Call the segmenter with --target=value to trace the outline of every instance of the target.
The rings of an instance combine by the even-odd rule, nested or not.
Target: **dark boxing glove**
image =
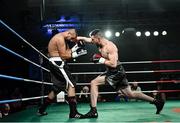
[[[92,61],[95,63],[100,63],[104,64],[105,60],[106,59],[102,57],[101,54],[94,54],[92,58]]]

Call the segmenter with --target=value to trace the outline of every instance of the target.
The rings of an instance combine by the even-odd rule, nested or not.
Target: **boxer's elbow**
[[[117,67],[117,63],[113,63],[112,62],[111,67],[116,68]]]
[[[64,53],[60,54],[60,57],[64,60],[70,59],[71,58],[71,54],[67,53]]]
[[[113,68],[116,68],[117,64],[117,62],[109,61],[108,60],[105,64]]]

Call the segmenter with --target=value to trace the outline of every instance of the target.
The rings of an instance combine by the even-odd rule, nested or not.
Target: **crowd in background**
[[[7,116],[10,113],[16,112],[21,110],[25,108],[29,105],[36,105],[41,102],[38,100],[37,100],[30,103],[22,102],[22,101],[7,103],[9,102],[0,104],[0,118]],[[117,92],[119,93],[111,95],[105,94],[107,95],[101,95],[99,94],[98,98],[98,102],[105,102],[109,101],[124,102],[137,101],[139,100],[130,99],[123,94],[122,92]],[[17,87],[12,90],[5,89],[0,89],[0,100],[1,100],[20,99],[24,97],[24,96],[21,91],[21,90],[22,89]],[[79,95],[77,95],[78,102],[86,103],[90,103],[90,87],[89,85],[87,86],[79,86],[77,89],[77,93],[79,93]],[[167,98],[169,99],[171,95],[168,95],[168,93],[160,93],[155,92],[151,93],[148,93],[148,94],[157,99],[161,99],[166,100]],[[134,81],[130,86],[133,91],[139,91],[146,90],[145,86],[142,84],[138,84],[138,81],[134,80]],[[154,89],[157,90],[165,90],[169,88],[171,86],[168,86],[163,83],[156,83]],[[163,77],[159,79],[162,80],[170,80],[170,78],[168,77]],[[175,82],[170,84],[175,84],[179,87],[179,83]],[[49,89],[45,89],[46,92]],[[178,95],[174,95],[177,96],[178,99]],[[33,93],[29,92],[32,93],[28,95],[30,95]],[[37,93],[40,94],[40,92]],[[107,84],[106,86],[108,87]],[[112,88],[111,90],[113,91]],[[103,91],[105,90],[100,90]],[[180,94],[179,97],[180,99]],[[141,86],[142,85],[144,86]]]

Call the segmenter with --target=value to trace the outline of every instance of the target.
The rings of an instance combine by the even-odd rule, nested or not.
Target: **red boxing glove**
[[[92,58],[92,61],[95,63],[99,63],[97,62],[101,63],[104,63],[105,61],[105,59],[100,55],[102,54],[94,54]]]

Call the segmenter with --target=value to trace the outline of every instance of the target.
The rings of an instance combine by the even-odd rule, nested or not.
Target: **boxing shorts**
[[[60,91],[67,90],[69,85],[73,87],[77,86],[76,85],[75,79],[73,77],[70,71],[69,72],[69,68],[67,64],[59,57],[53,57],[49,58],[49,66],[51,77],[51,81],[53,84],[53,90],[55,93],[59,93]]]
[[[119,61],[118,64],[116,68],[107,67],[107,71],[103,74],[101,74],[106,76],[105,79],[106,83],[110,84],[117,92],[118,90],[127,88],[129,84],[128,85],[128,80],[127,80],[125,71],[123,67]]]

